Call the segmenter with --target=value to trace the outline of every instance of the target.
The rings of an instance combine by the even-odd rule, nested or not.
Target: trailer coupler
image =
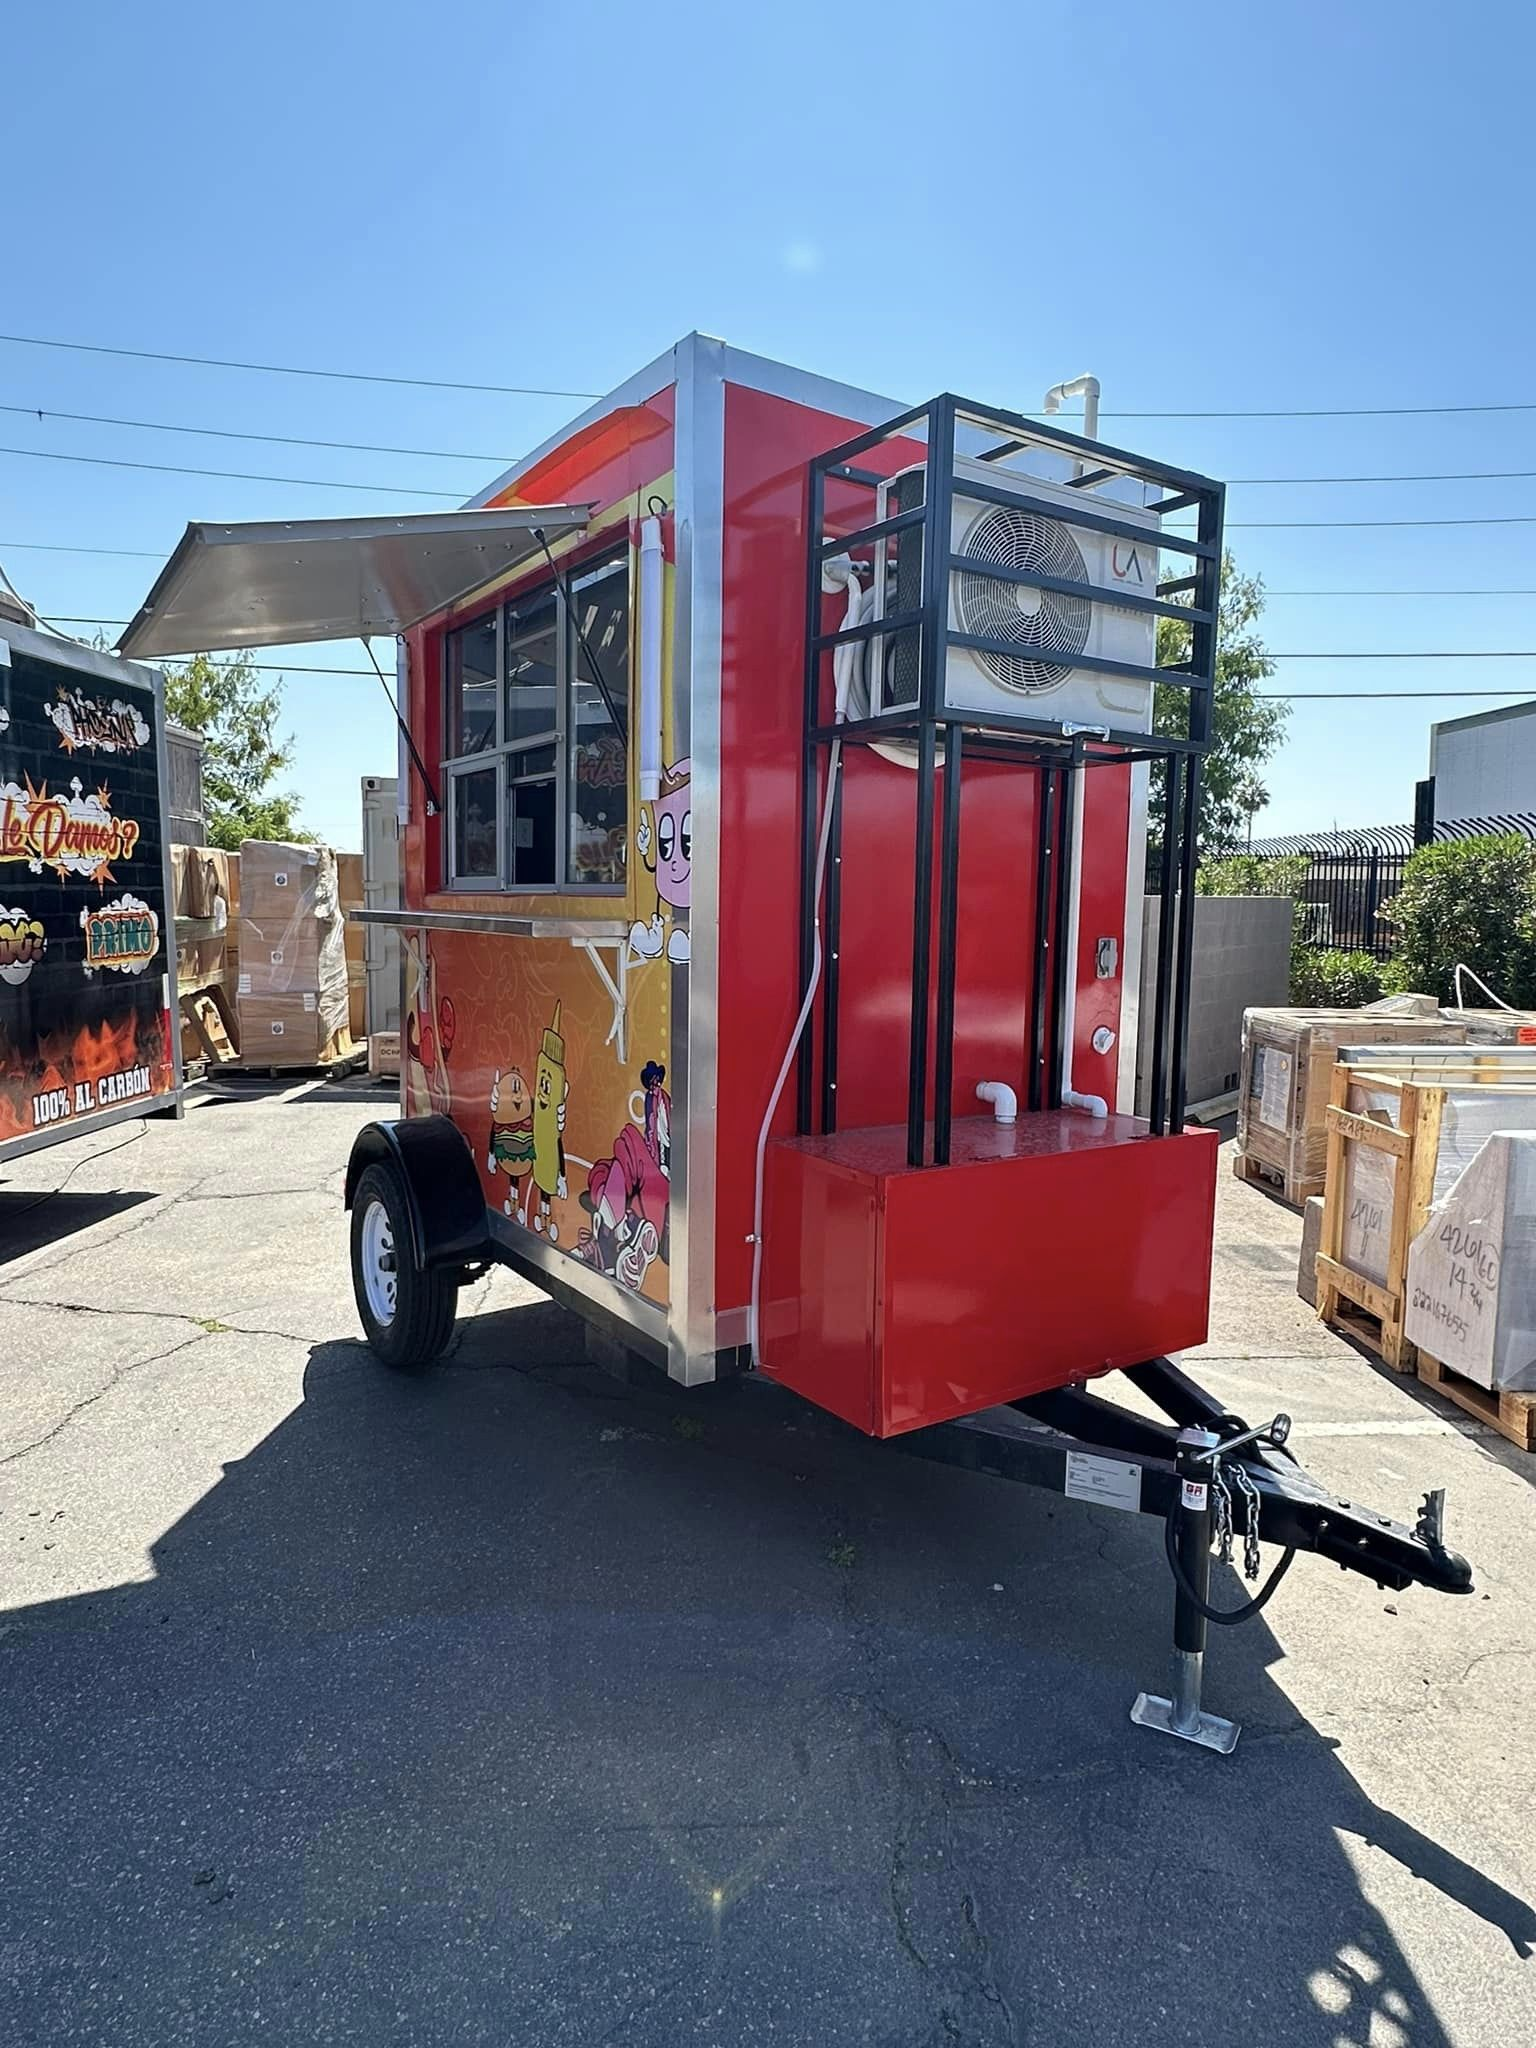
[[[1166,1553],[1174,1580],[1174,1681],[1169,1697],[1141,1693],[1131,1711],[1135,1722],[1227,1754],[1237,1741],[1238,1725],[1202,1711],[1200,1697],[1207,1624],[1233,1625],[1253,1618],[1273,1594],[1296,1552],[1311,1551],[1394,1591],[1416,1583],[1450,1594],[1472,1590],[1471,1566],[1443,1541],[1443,1492],[1427,1494],[1413,1530],[1328,1492],[1303,1469],[1286,1447],[1289,1418],[1251,1429],[1165,1358],[1127,1369],[1127,1377],[1171,1419],[1161,1423],[1078,1388],[1060,1389],[897,1439],[899,1447],[912,1454],[1164,1520]],[[1210,1601],[1212,1541],[1224,1561],[1240,1535],[1247,1577],[1258,1577],[1260,1539],[1282,1547],[1282,1559],[1259,1593],[1234,1607],[1219,1608]]]

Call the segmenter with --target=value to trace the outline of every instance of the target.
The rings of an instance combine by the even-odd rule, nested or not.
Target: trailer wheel
[[[352,1199],[351,1264],[356,1305],[370,1346],[385,1363],[399,1370],[422,1370],[433,1363],[449,1342],[457,1309],[456,1275],[452,1269],[417,1266],[411,1252],[412,1237],[405,1193],[396,1174],[389,1167],[376,1163],[364,1169]]]

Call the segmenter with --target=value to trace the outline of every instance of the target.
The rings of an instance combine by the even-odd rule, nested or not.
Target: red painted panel
[[[749,1299],[754,1147],[764,1108],[797,1008],[806,463],[856,430],[858,424],[736,385],[726,387],[722,587],[720,908],[716,1302],[724,1310]],[[861,1126],[905,1119],[909,1044],[916,793],[914,771],[850,746],[845,773],[838,1122]],[[954,1106],[965,1115],[980,1079],[1003,1079],[1024,1090],[1033,948],[1035,778],[1030,770],[972,762],[963,779]],[[1094,940],[1112,935],[1123,955],[1129,770],[1097,768],[1087,773],[1075,1058],[1075,1085],[1114,1101],[1118,1050],[1095,1056],[1088,1041],[1099,1023],[1119,1032],[1121,980],[1095,981]],[[780,1105],[776,1134],[794,1130],[792,1087]],[[843,599],[828,597],[824,616],[834,624]]]
[[[815,1159],[793,1145],[774,1145],[769,1154],[765,1194],[766,1260],[761,1312],[761,1350],[777,1363],[773,1375],[864,1432],[875,1432],[876,1357],[873,1293],[878,1254],[878,1187],[874,1179]]]
[[[770,1151],[763,1358],[766,1372],[881,1437],[947,1419],[1201,1342],[1207,1327],[1216,1134],[1196,1131],[1156,1140],[1134,1118],[1091,1119],[1071,1112],[1022,1117],[1012,1128],[979,1118],[956,1123],[952,1164],[913,1171],[905,1163],[905,1130],[894,1126],[776,1144]],[[878,1222],[873,1238],[854,1221],[872,1206]]]

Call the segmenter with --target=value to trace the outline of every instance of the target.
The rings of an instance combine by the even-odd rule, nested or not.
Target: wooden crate
[[[1324,1188],[1327,1160],[1326,1116],[1337,1049],[1344,1044],[1422,1045],[1462,1043],[1466,1028],[1443,1018],[1400,1018],[1362,1010],[1249,1009],[1244,1016],[1239,1094],[1238,1146],[1233,1169],[1240,1179],[1271,1185],[1287,1203],[1298,1208]]]
[[[1527,1067],[1508,1067],[1491,1055],[1462,1063],[1442,1080],[1336,1065],[1325,1115],[1327,1149],[1322,1236],[1316,1264],[1318,1318],[1367,1344],[1392,1370],[1414,1372],[1416,1349],[1405,1337],[1408,1249],[1427,1218],[1441,1166],[1441,1139],[1447,1099],[1481,1101],[1514,1124],[1536,1128],[1536,1086]],[[1349,1107],[1351,1089],[1387,1102],[1390,1122]]]
[[[1536,1450],[1536,1395],[1502,1389],[1486,1389],[1450,1369],[1419,1350],[1417,1369],[1420,1380],[1460,1407],[1465,1412],[1488,1425],[1524,1451]]]

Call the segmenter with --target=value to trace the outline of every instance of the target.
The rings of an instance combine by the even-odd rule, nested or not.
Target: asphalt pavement
[[[1063,2048],[1507,2048],[1536,2038],[1536,1838],[1530,1789],[1536,1638],[1536,1462],[1322,1330],[1293,1294],[1299,1219],[1222,1169],[1213,1336],[1192,1368],[1250,1420],[1288,1408],[1298,1455],[1334,1490],[1411,1521],[1426,1487],[1447,1486],[1449,1539],[1475,1563],[1474,1595],[1391,1594],[1304,1557],[1260,1619],[1212,1641],[1206,1703],[1245,1724],[1229,1760],[1131,1726],[1133,1695],[1166,1684],[1171,1588],[1154,1523],[905,1458],[762,1386],[624,1385],[586,1363],[581,1326],[503,1271],[473,1286],[448,1363],[420,1381],[387,1374],[361,1345],[348,1283],[341,1181],[353,1132],[391,1105],[379,1089],[351,1084],[204,1090],[183,1122],[137,1123],[0,1168],[0,2033],[7,2045],[324,2044],[634,2044],[1063,2044]],[[1021,1242],[1020,1275],[1051,1280]]]

